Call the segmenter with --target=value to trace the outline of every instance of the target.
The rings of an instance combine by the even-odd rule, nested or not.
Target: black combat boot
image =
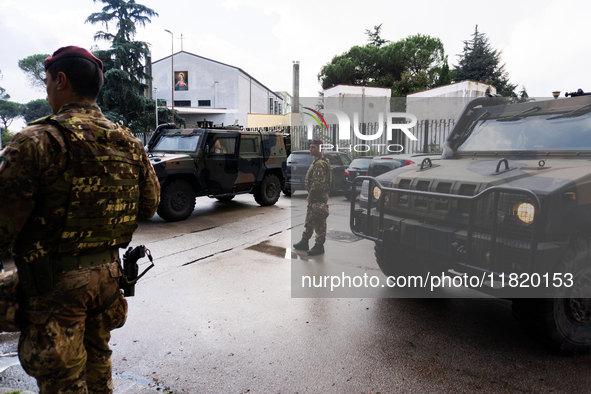
[[[324,246],[320,244],[316,244],[306,253],[310,256],[324,254],[325,250],[324,251]]]
[[[309,249],[309,245],[308,241],[310,240],[302,238],[299,242],[293,245],[293,248],[297,250],[306,251]]]

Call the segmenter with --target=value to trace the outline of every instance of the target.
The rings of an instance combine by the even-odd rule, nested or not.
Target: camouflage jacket
[[[309,198],[311,202],[321,202],[325,203],[328,202],[332,175],[330,164],[327,158],[321,153],[319,157],[314,160],[306,174],[305,183],[305,187],[309,194]]]
[[[42,190],[60,179],[69,167],[68,145],[64,139],[63,131],[57,126],[45,123],[32,122],[37,123],[24,129],[16,135],[0,156],[0,218],[0,257],[5,255],[10,247],[22,237],[24,239],[29,236],[28,231],[20,230],[37,226],[30,221],[36,220],[57,234],[62,232],[67,212],[67,206],[46,215],[51,218],[47,224],[43,217],[39,218],[34,212],[39,209],[39,203],[45,196],[39,196]],[[141,149],[140,157],[141,167],[138,174],[139,196],[137,217],[146,218],[153,217],[159,202],[159,183],[145,151]],[[130,131],[113,124],[104,117],[98,106],[87,103],[71,103],[62,107],[57,115],[61,117],[69,117],[74,124],[79,119],[80,124],[87,124],[90,128],[99,127],[114,130],[118,128],[129,135]],[[134,139],[130,134],[129,138]]]

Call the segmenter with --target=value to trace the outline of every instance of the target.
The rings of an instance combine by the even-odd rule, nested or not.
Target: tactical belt
[[[57,275],[66,272],[73,271],[85,268],[95,267],[116,261],[119,259],[118,249],[111,249],[109,250],[89,255],[65,257],[60,257],[51,261],[51,266],[52,264],[54,274]]]
[[[88,255],[51,258],[46,257],[27,264],[17,265],[19,274],[19,281],[25,295],[30,296],[37,296],[49,291],[53,290],[55,283],[55,277],[60,274],[87,268],[96,267],[116,261],[119,261],[118,248],[113,248],[106,251]]]

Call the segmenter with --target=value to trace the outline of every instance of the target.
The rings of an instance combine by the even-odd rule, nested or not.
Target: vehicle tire
[[[175,180],[165,184],[162,189],[161,194],[161,200],[157,212],[159,216],[168,221],[179,221],[184,220],[191,215],[195,207],[195,192],[191,185],[187,181],[181,180]]]
[[[264,178],[260,185],[257,188],[254,194],[255,201],[262,206],[267,206],[274,205],[277,201],[280,195],[281,191],[281,183],[276,175],[272,174],[267,174]]]
[[[215,197],[218,201],[223,202],[229,202],[233,200],[235,196],[236,195],[230,195],[232,196]]]
[[[591,352],[591,299],[589,294],[591,290],[591,270],[590,241],[588,237],[579,237],[571,244],[554,269],[552,274],[558,274],[563,280],[566,273],[573,273],[572,286],[552,288],[548,298],[532,299],[513,299],[513,313],[516,319],[533,335],[544,342],[552,349],[564,355],[587,353]]]

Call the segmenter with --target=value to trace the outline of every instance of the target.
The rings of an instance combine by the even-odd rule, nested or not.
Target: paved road
[[[243,196],[228,204],[198,198],[198,207],[189,220],[179,223],[167,223],[156,217],[141,224],[132,244],[146,244],[156,259],[156,266],[136,288],[136,297],[129,298],[130,312],[126,326],[113,332],[112,342],[114,371],[118,387],[115,393],[131,393],[138,389],[191,393],[453,393],[543,392],[588,393],[591,386],[591,356],[562,357],[551,354],[528,336],[512,318],[510,302],[459,290],[459,298],[416,299],[390,297],[406,295],[385,288],[369,289],[361,288],[338,297],[314,298],[332,294],[324,288],[308,289],[294,298],[293,289],[303,275],[342,272],[352,275],[382,276],[373,258],[373,244],[346,234],[348,216],[347,203],[341,196],[332,197],[330,202],[329,233],[325,255],[310,258],[304,253],[293,253],[289,247],[300,236],[305,194],[299,191],[291,199],[282,197],[276,207],[258,207],[250,196]],[[18,375],[19,366],[12,366],[2,374],[1,386]],[[9,351],[10,341],[5,341],[5,352]]]

